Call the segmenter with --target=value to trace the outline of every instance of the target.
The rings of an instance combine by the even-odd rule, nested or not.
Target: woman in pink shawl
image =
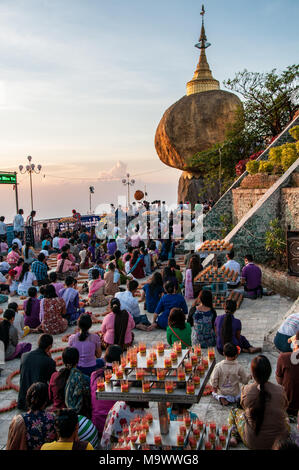
[[[108,298],[106,299],[104,294],[105,288],[105,281],[101,279],[99,271],[95,269],[91,272],[92,276],[92,280],[88,282],[89,288],[88,301],[88,305],[92,307],[102,307],[108,305]]]

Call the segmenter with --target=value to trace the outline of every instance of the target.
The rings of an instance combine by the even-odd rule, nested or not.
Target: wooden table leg
[[[167,407],[166,403],[162,403],[158,402],[158,409],[159,415],[160,429],[161,435],[165,435],[169,433],[169,423],[168,418]]]

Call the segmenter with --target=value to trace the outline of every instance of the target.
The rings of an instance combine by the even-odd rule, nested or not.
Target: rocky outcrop
[[[237,96],[229,92],[221,90],[212,90],[195,94],[189,96],[185,96],[171,106],[164,114],[157,128],[155,139],[155,145],[157,153],[161,161],[169,166],[183,170],[193,172],[197,170],[190,167],[188,162],[190,158],[200,151],[206,150],[215,144],[223,141],[229,124],[233,123],[236,117],[236,111],[238,107],[242,106],[241,102]]]

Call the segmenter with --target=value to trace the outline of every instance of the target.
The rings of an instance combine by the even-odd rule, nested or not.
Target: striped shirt
[[[87,441],[92,445],[94,449],[96,449],[99,443],[98,432],[92,421],[84,416],[80,415],[78,415],[79,428],[78,431],[78,437],[80,441]]]

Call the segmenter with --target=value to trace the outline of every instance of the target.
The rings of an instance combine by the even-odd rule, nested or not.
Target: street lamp
[[[25,168],[21,165],[19,166],[19,170],[21,174],[24,174],[29,173],[30,179],[31,202],[31,211],[33,211],[33,201],[32,182],[32,173],[40,174],[42,167],[40,164],[36,167],[34,163],[31,163],[32,157],[30,156],[27,157],[29,164],[27,164]]]
[[[122,183],[126,186],[127,184],[128,190],[128,197],[127,195],[128,201],[128,207],[130,204],[130,186],[133,186],[135,184],[135,180],[133,179],[130,180],[130,174],[128,174],[127,173],[126,178],[122,179]]]
[[[91,195],[94,194],[94,188],[95,187],[91,186],[89,188],[89,194],[90,198],[89,196],[90,208],[90,214],[92,214],[91,205]]]

